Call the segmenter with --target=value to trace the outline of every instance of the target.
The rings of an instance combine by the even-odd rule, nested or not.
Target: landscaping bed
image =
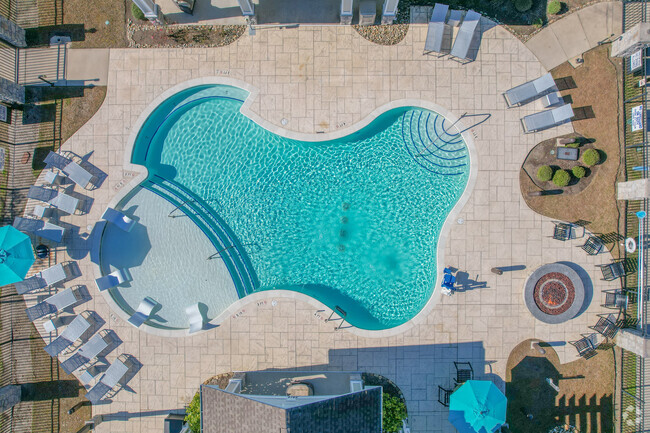
[[[242,36],[245,32],[247,27],[243,25],[183,25],[155,26],[141,21],[138,23],[129,22],[128,29],[129,46],[140,48],[153,47],[183,48],[188,47],[219,47],[228,45],[234,42]]]
[[[408,30],[408,24],[395,24],[391,25],[382,25],[364,26],[354,25],[353,28],[365,39],[376,44],[388,46],[391,45],[395,45],[399,43],[406,37]]]

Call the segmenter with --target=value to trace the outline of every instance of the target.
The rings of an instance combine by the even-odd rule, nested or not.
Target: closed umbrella
[[[28,236],[11,226],[0,227],[0,286],[2,286],[23,280],[35,260],[32,247],[31,241]]]
[[[449,420],[455,426],[459,433],[490,433],[496,431],[505,423],[507,400],[501,391],[490,381],[468,380],[450,396],[450,411]]]

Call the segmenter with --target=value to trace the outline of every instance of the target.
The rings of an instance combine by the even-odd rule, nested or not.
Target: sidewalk
[[[551,24],[527,41],[525,45],[539,60],[545,68],[549,70],[597,46],[598,42],[609,38],[613,35],[618,36],[622,31],[622,2],[602,2],[579,10]]]

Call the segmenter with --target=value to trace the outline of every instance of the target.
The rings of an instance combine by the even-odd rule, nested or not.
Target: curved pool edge
[[[470,169],[468,179],[462,194],[446,218],[439,235],[437,247],[437,274],[436,283],[441,280],[444,267],[444,251],[453,222],[467,203],[475,185],[478,171],[476,150],[473,135],[461,119],[445,108],[429,101],[413,98],[396,100],[377,107],[362,119],[348,127],[325,133],[304,133],[288,130],[272,123],[251,110],[251,106],[260,93],[258,88],[244,81],[227,77],[214,76],[189,80],[178,84],[164,91],[149,103],[132,126],[124,151],[124,169],[138,173],[112,197],[107,206],[114,207],[149,175],[146,167],[132,163],[131,159],[137,137],[141,128],[149,117],[162,102],[180,91],[201,85],[228,85],[247,90],[249,94],[239,111],[264,129],[287,138],[311,142],[332,140],[353,134],[368,125],[383,113],[393,109],[405,107],[418,107],[436,112],[455,124],[455,129],[461,133],[468,151]],[[191,335],[198,335],[220,325],[227,317],[240,311],[251,302],[276,297],[288,298],[303,301],[317,308],[331,311],[331,308],[311,296],[288,290],[274,290],[254,293],[246,296],[231,304],[227,309],[207,323],[210,327]],[[355,327],[342,328],[357,336],[378,338],[394,336],[403,333],[423,321],[433,309],[441,295],[441,291],[434,287],[431,295],[422,309],[412,318],[403,324],[383,330],[368,330]],[[151,326],[145,323],[139,329],[157,336],[170,337],[185,337],[189,335],[189,329],[167,329]],[[102,292],[104,298],[117,315],[127,322],[129,317],[109,293]],[[100,264],[93,263],[93,271],[97,279],[103,275]],[[97,236],[95,242],[101,242],[101,236]]]

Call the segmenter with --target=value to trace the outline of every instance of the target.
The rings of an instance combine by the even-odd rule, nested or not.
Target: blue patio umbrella
[[[490,381],[468,380],[450,396],[450,411],[449,420],[460,433],[489,433],[497,431],[501,425],[505,423],[507,400],[501,391]]]
[[[23,280],[35,260],[30,237],[11,226],[0,227],[0,286],[2,286]]]

